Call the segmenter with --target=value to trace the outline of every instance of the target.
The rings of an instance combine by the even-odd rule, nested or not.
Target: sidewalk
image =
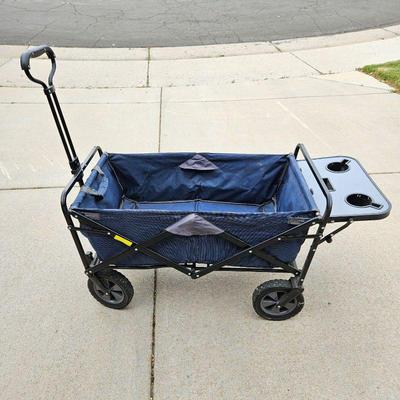
[[[399,278],[397,233],[399,224],[400,180],[399,152],[400,98],[388,86],[354,70],[366,64],[400,59],[400,29],[396,27],[355,34],[272,43],[179,49],[56,49],[58,68],[55,81],[69,127],[82,158],[95,143],[112,152],[207,151],[275,153],[292,151],[297,142],[304,142],[313,157],[342,154],[358,158],[394,205],[391,216],[383,221],[356,224],[335,239],[333,244],[320,247],[306,283],[304,311],[295,318],[278,324],[259,319],[252,310],[251,295],[255,287],[272,275],[216,273],[194,282],[173,271],[143,271],[124,271],[136,290],[134,298],[127,310],[118,312],[100,306],[89,296],[84,275],[58,206],[60,189],[70,177],[55,127],[41,90],[32,87],[19,69],[17,56],[22,48],[0,46],[0,203],[5,216],[0,223],[3,236],[0,247],[3,260],[0,346],[3,350],[0,387],[3,399],[90,399],[114,397],[143,400],[153,394],[155,400],[264,399],[398,399],[400,391],[398,283]],[[49,62],[40,59],[32,61],[32,71],[47,75]],[[154,382],[151,382],[152,333],[155,355]]]

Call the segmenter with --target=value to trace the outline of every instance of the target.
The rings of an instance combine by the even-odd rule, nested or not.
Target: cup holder
[[[352,206],[357,207],[371,207],[377,209],[378,209],[382,208],[382,204],[374,203],[371,197],[367,195],[359,193],[353,193],[355,194],[351,194],[346,197],[346,202]]]
[[[329,163],[326,167],[329,171],[337,173],[342,173],[348,171],[350,167],[349,167],[348,163],[349,165],[350,160],[346,159],[344,159],[341,161],[333,162]]]

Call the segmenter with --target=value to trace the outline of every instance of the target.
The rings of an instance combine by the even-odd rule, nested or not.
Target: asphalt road
[[[66,2],[55,0],[32,1],[22,0],[18,1],[4,0],[0,2],[0,44],[38,44],[47,43],[51,45],[77,47],[136,47],[175,46],[263,41],[346,32],[400,23],[400,0],[150,0],[76,1]]]

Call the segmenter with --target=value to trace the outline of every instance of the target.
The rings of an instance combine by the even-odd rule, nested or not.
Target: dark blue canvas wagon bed
[[[315,217],[317,210],[314,200],[293,155],[204,154],[182,153],[166,153],[162,154],[103,154],[71,208],[115,230],[139,243],[146,241],[165,230],[175,234],[156,245],[155,250],[162,255],[178,263],[213,263],[237,253],[236,246],[220,237],[221,232],[227,232],[250,244],[254,245],[289,229],[302,221]],[[101,259],[112,257],[122,251],[125,245],[101,235],[86,233],[87,237]],[[293,262],[305,238],[278,243],[269,248],[270,253],[285,262]],[[120,265],[155,265],[157,261],[143,254],[131,254],[118,261]],[[237,261],[236,265],[265,266],[268,262],[257,257],[249,255]]]
[[[257,272],[269,272],[289,274],[289,279],[275,279],[264,282],[254,290],[252,298],[253,308],[260,317],[270,320],[281,320],[291,318],[302,310],[304,303],[304,282],[318,246],[324,243],[331,243],[333,237],[356,221],[380,219],[389,215],[392,206],[356,159],[340,156],[312,159],[303,144],[297,144],[293,154],[280,155],[191,153],[123,154],[104,153],[99,146],[95,146],[83,162],[79,161],[52,82],[56,69],[55,54],[50,47],[44,45],[28,49],[20,56],[21,67],[30,80],[42,86],[56,124],[73,176],[61,194],[61,208],[84,267],[89,292],[99,302],[109,308],[122,309],[131,302],[134,292],[132,285],[118,269],[174,268],[192,279],[197,279],[214,271]],[[51,61],[52,67],[47,83],[33,77],[30,72],[30,59],[46,54]],[[311,243],[301,267],[297,265],[296,258],[303,243],[308,238]],[[81,189],[70,207],[68,197],[76,185]],[[85,175],[96,154],[100,157],[87,179]],[[326,233],[327,223],[343,223],[339,227]],[[82,240],[82,235],[86,236],[91,246]]]

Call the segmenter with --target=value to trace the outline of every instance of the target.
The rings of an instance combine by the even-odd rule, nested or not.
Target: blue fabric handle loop
[[[102,170],[99,165],[95,165],[92,170],[93,171],[99,172],[97,173],[101,176],[104,176],[104,172]]]
[[[85,193],[93,196],[98,200],[102,200],[107,190],[109,181],[108,180],[104,173],[98,165],[97,165],[92,169],[95,170],[102,178],[97,190],[87,186],[86,185],[82,186],[80,190]]]

